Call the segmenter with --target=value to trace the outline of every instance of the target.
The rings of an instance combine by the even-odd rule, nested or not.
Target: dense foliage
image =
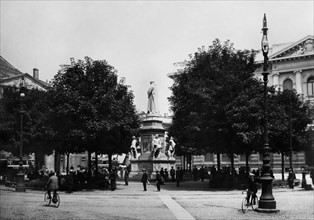
[[[105,61],[94,61],[87,57],[83,61],[66,66],[61,69],[52,82],[52,86],[48,93],[50,104],[50,122],[56,132],[55,136],[56,144],[59,152],[67,153],[87,151],[108,154],[127,152],[131,138],[137,131],[139,127],[139,118],[135,111],[135,107],[133,103],[133,94],[128,91],[127,86],[117,81],[117,77],[116,70]]]
[[[250,132],[257,125],[240,125],[243,119],[238,114],[245,114],[242,103],[256,94],[249,94],[244,90],[249,90],[248,87],[258,87],[257,92],[260,91],[260,83],[253,78],[253,73],[256,67],[254,63],[254,51],[238,51],[234,49],[232,44],[228,41],[223,44],[217,39],[209,49],[200,53],[196,53],[194,57],[187,66],[182,73],[177,75],[174,80],[174,84],[172,87],[173,94],[169,99],[172,105],[172,109],[174,113],[173,124],[170,131],[178,140],[178,141],[183,148],[188,149],[194,153],[213,152],[227,152],[228,150],[237,151],[235,144],[240,135],[244,138],[249,136],[246,131]],[[240,105],[237,109],[233,109],[236,105]],[[234,115],[239,118],[230,117]],[[248,108],[254,108],[252,105]]]
[[[169,98],[172,110],[174,112],[173,123],[170,129],[170,134],[176,138],[178,143],[178,153],[185,154],[226,153],[232,159],[234,154],[249,154],[253,152],[260,152],[263,146],[264,118],[263,82],[254,77],[254,73],[257,67],[255,60],[256,51],[236,50],[228,40],[223,45],[217,38],[207,51],[198,52],[188,63],[184,70],[175,75],[172,89],[173,95]],[[307,140],[306,126],[310,121],[309,108],[295,92],[290,92],[290,101],[287,101],[287,92],[281,93],[276,92],[274,87],[268,87],[269,111],[269,135],[271,147],[274,152],[288,152],[287,141],[289,141],[288,123],[290,104],[292,109],[292,129],[294,150],[303,150]]]
[[[25,97],[20,97],[20,89],[15,87],[7,88],[6,87],[3,99],[1,99],[0,110],[0,143],[1,149],[12,153],[17,156],[19,156],[20,149],[21,115],[23,122],[23,155],[31,153],[35,153],[38,160],[46,154],[51,154],[53,145],[51,144],[52,132],[46,124],[47,112],[47,100],[45,91],[34,89],[25,89],[23,92],[25,93]]]
[[[21,105],[23,105],[23,153],[25,154],[34,152],[38,155],[51,154],[53,149],[60,153],[79,153],[85,151],[107,154],[125,153],[129,150],[129,146],[132,135],[137,134],[140,122],[133,101],[134,98],[132,93],[128,91],[128,87],[122,83],[118,82],[117,77],[116,70],[105,61],[94,61],[86,56],[85,61],[75,62],[70,65],[63,65],[61,69],[54,78],[50,88],[46,91],[33,90],[26,89],[24,98],[20,99],[20,89],[15,87],[6,89],[4,98],[0,100],[0,140],[1,150],[5,150],[11,152],[15,155],[19,155],[20,137],[20,125]]]

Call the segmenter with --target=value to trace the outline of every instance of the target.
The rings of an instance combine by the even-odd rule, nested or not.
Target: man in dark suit
[[[179,187],[179,185],[181,178],[181,171],[178,166],[177,169],[175,173],[176,175],[176,179],[177,187]]]
[[[142,184],[143,182],[144,191],[147,191],[147,186],[146,188],[148,181],[148,175],[145,169],[142,170],[143,172],[141,180]]]
[[[160,191],[160,187],[162,180],[162,178],[159,172],[160,171],[156,171],[156,182],[157,190]]]
[[[58,184],[58,178],[53,171],[50,173],[51,175],[48,180],[47,185],[48,199],[51,199],[51,191],[53,191],[53,200],[57,199],[56,198],[56,194],[59,187]]]

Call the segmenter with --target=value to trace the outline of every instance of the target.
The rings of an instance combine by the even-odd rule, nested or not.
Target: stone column
[[[296,88],[295,86],[297,93],[302,94],[302,81],[301,76],[302,70],[298,69],[300,70],[296,70],[294,71],[295,75],[296,83],[295,81]]]
[[[272,82],[273,86],[275,86],[276,91],[279,91],[280,87],[279,82],[279,72],[274,72],[272,78],[273,76],[273,84]]]

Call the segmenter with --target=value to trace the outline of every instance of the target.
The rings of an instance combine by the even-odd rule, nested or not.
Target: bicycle
[[[58,208],[60,204],[60,197],[58,193],[57,192],[52,196],[54,197],[50,198],[52,197],[48,198],[49,196],[47,191],[44,195],[44,201],[46,206],[48,206],[52,203],[51,202],[56,206],[54,207]]]
[[[242,212],[245,214],[248,210],[249,206],[251,206],[254,211],[257,209],[259,201],[257,195],[254,193],[252,193],[250,199],[249,203],[247,202],[248,190],[244,190],[242,193],[242,195],[245,191],[246,195],[244,198],[243,197],[241,208],[242,208]]]

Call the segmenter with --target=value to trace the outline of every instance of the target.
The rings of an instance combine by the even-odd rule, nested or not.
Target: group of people
[[[160,191],[162,185],[166,182],[170,181],[169,177],[169,173],[167,170],[167,168],[161,168],[159,172],[157,169],[155,176],[156,186],[158,191]],[[180,186],[180,182],[182,182],[183,178],[183,170],[179,167],[178,166],[176,171],[172,165],[170,172],[171,180],[172,182],[176,182],[176,186],[178,187]],[[149,177],[145,168],[141,171],[143,172],[142,176],[141,181],[143,184],[144,191],[147,191],[147,184],[150,184]]]

